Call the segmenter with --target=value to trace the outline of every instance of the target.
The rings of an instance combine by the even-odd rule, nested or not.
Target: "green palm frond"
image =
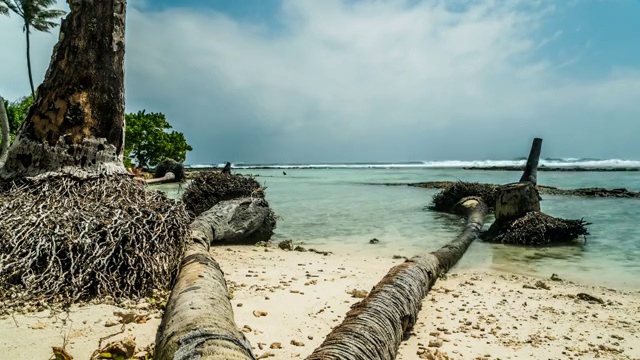
[[[24,25],[23,30],[30,28],[43,32],[49,32],[58,25],[57,20],[66,14],[64,10],[50,9],[48,8],[56,4],[56,0],[0,0],[0,14],[8,14],[10,11],[20,16],[24,21]]]
[[[22,13],[20,8],[16,2],[12,0],[0,0],[0,14],[9,15],[10,11],[15,13],[22,17]]]

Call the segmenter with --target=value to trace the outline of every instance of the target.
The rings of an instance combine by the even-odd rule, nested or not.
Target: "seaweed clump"
[[[208,210],[219,202],[244,197],[264,198],[264,190],[256,180],[252,177],[247,177],[237,174],[231,174],[211,171],[213,172],[203,172],[197,175],[187,187],[182,197],[182,199],[189,213],[192,217],[196,217]]]
[[[185,179],[185,172],[183,164],[172,159],[165,159],[157,165],[155,170],[154,177],[157,178],[161,178],[165,176],[167,172],[172,172],[175,176],[175,180],[179,182]]]
[[[441,192],[433,196],[433,199],[431,209],[438,211],[445,212],[454,213],[455,206],[465,197],[478,197],[491,209],[495,208],[496,196],[496,190],[497,186],[492,184],[486,184],[475,182],[465,182],[459,181],[450,184],[444,188]]]
[[[585,236],[589,235],[586,226],[591,224],[583,220],[570,220],[553,217],[538,211],[532,211],[519,218],[498,221],[494,222],[487,232],[482,235],[482,239],[488,242],[514,245],[537,246],[545,246],[567,244],[573,242],[581,236]]]
[[[170,289],[178,269],[188,231],[189,217],[182,202],[169,199],[162,192],[146,190],[143,185],[126,176],[107,176],[94,179],[80,180],[65,176],[34,180],[23,179],[0,184],[0,278],[0,314],[12,309],[40,310],[44,307],[101,299],[134,299],[150,296],[157,290],[165,291]]]

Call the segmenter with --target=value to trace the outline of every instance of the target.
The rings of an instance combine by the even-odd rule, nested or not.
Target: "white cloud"
[[[574,79],[559,71],[577,61],[569,58],[555,64],[544,56],[545,43],[561,39],[563,29],[556,29],[546,36],[539,35],[547,15],[555,10],[544,1],[499,1],[459,2],[431,1],[402,1],[284,0],[277,27],[240,21],[216,12],[199,9],[171,9],[155,12],[130,5],[128,16],[127,95],[129,110],[164,111],[197,149],[189,159],[196,162],[226,160],[266,161],[375,159],[385,155],[391,158],[429,158],[447,156],[443,149],[457,137],[442,138],[438,132],[453,134],[451,127],[479,128],[484,137],[504,138],[505,144],[484,143],[484,149],[503,146],[506,152],[538,132],[553,137],[555,133],[541,127],[553,125],[558,130],[555,141],[565,141],[578,120],[586,127],[613,113],[621,124],[640,112],[635,104],[640,95],[640,73],[625,68],[593,79]],[[0,55],[0,60],[11,65],[0,70],[0,91],[14,97],[28,92],[22,57],[14,51]],[[41,39],[37,45],[38,73],[43,75],[53,41]],[[14,49],[23,49],[18,27],[10,36],[3,34],[7,24],[0,22],[0,39]],[[606,148],[604,142],[589,149],[567,146],[565,150],[576,153]],[[518,137],[508,139],[521,125],[524,130]],[[451,156],[473,156],[453,151]]]

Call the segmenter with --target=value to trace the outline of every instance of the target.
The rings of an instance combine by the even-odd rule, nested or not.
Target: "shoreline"
[[[506,273],[496,270],[478,270],[454,267],[444,279],[439,279],[425,299],[412,337],[401,345],[398,359],[430,358],[426,354],[437,350],[448,353],[450,359],[501,358],[537,359],[541,349],[547,351],[549,358],[566,358],[563,352],[571,356],[598,356],[609,359],[640,359],[640,323],[634,314],[640,309],[640,290],[631,291]],[[255,354],[270,359],[290,359],[306,357],[320,344],[331,328],[341,321],[351,305],[360,300],[347,293],[353,290],[368,291],[393,267],[405,259],[337,251],[326,255],[310,252],[282,251],[274,243],[266,247],[234,245],[213,247],[212,253],[225,273],[237,325],[246,335],[254,348]],[[18,314],[0,319],[0,347],[8,349],[7,358],[46,358],[51,355],[51,346],[63,346],[64,336],[68,337],[67,351],[77,359],[87,358],[97,349],[100,338],[120,331],[120,326],[105,327],[116,318],[112,312],[124,310],[110,305],[73,306],[68,316],[65,312],[52,317],[48,313]],[[139,349],[153,342],[161,314],[151,312],[148,320],[141,324],[133,323],[125,325],[125,332],[105,341],[118,340],[129,334],[135,337]],[[602,299],[606,304],[590,303],[575,297],[580,293],[586,293]],[[145,304],[133,304],[134,311],[146,313]],[[549,291],[535,286],[540,282],[549,286]]]
[[[455,170],[478,171],[523,171],[524,166],[422,166],[401,166],[391,164],[387,165],[366,165],[351,167],[347,166],[325,165],[312,166],[304,165],[249,166],[231,167],[232,170],[240,171],[247,170],[332,170],[387,170],[391,169],[398,170]],[[538,167],[538,171],[545,172],[636,172],[640,171],[640,167],[600,167],[578,166],[546,166],[542,165]],[[195,173],[205,171],[218,171],[222,169],[221,167],[211,166],[194,168],[185,166],[185,173]]]

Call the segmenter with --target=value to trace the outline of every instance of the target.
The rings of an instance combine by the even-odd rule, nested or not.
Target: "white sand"
[[[424,349],[435,350],[430,342],[453,359],[640,359],[640,292],[608,290],[604,288],[544,280],[551,290],[522,288],[524,284],[535,284],[539,279],[487,271],[457,273],[454,269],[446,280],[439,280],[426,299],[412,337],[401,345],[398,360],[428,358]],[[256,355],[276,359],[304,358],[318,346],[332,327],[338,325],[351,305],[359,300],[348,294],[349,289],[370,290],[392,266],[404,260],[343,253],[325,256],[308,252],[287,252],[271,248],[266,253],[264,248],[232,246],[214,248],[214,255],[224,270],[231,291],[236,320],[254,346]],[[105,321],[118,319],[112,313],[118,309],[110,306],[94,305],[83,308],[73,308],[67,320],[63,321],[64,314],[52,319],[45,313],[22,315],[0,319],[0,353],[7,359],[47,359],[51,354],[51,346],[63,346],[64,336],[68,336],[67,351],[77,359],[87,359],[97,347],[100,338],[118,331],[120,327],[104,327]],[[126,332],[105,342],[130,334],[135,336],[139,348],[152,343],[160,320],[152,317],[146,324],[126,324]],[[587,293],[606,300],[606,305],[594,304],[573,298],[577,293]],[[267,316],[255,317],[253,311],[267,311]],[[273,343],[280,343],[281,348],[271,349]]]

